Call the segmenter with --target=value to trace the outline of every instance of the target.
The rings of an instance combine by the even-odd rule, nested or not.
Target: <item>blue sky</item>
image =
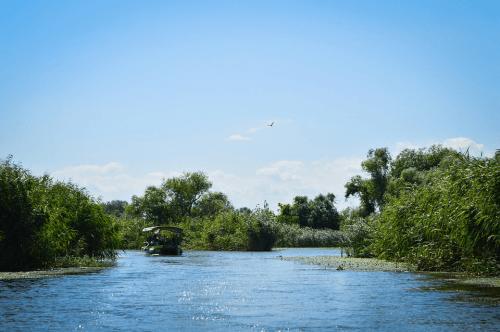
[[[104,199],[126,199],[165,177],[199,169],[208,173],[216,190],[224,190],[237,206],[254,206],[266,199],[274,206],[299,194],[315,195],[320,192],[333,191],[343,207],[343,183],[359,170],[359,163],[369,149],[386,145],[395,153],[404,147],[417,147],[438,143],[462,149],[470,147],[477,153],[490,153],[500,146],[500,1],[445,1],[21,1],[0,1],[0,157],[11,155],[36,174],[48,173],[62,179],[72,179]],[[265,125],[273,120],[276,124],[271,128]]]

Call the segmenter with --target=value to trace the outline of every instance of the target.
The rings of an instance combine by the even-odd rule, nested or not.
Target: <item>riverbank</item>
[[[426,274],[433,278],[444,280],[448,282],[464,286],[465,287],[470,286],[474,286],[488,288],[498,288],[500,291],[500,277],[489,277],[481,276],[483,277],[476,276],[472,276],[468,274],[464,273],[440,272],[426,272]]]
[[[5,280],[28,279],[36,279],[50,277],[65,275],[69,275],[90,273],[94,273],[100,271],[109,267],[110,266],[94,266],[92,267],[69,267],[61,268],[46,270],[24,271],[16,272],[0,272],[0,280]]]

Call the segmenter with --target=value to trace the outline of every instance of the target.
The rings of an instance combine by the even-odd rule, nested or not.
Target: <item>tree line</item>
[[[269,250],[274,247],[313,246],[343,246],[349,255],[411,262],[422,270],[448,270],[495,274],[499,272],[500,241],[500,152],[493,157],[474,157],[439,145],[421,149],[406,149],[393,158],[386,147],[370,150],[361,165],[365,175],[354,176],[345,185],[345,198],[355,197],[359,198],[359,206],[338,211],[336,207],[336,197],[330,193],[320,194],[313,198],[298,195],[289,203],[280,203],[278,213],[271,211],[266,203],[253,209],[234,207],[224,193],[211,191],[212,184],[204,172],[193,172],[163,180],[160,185],[147,187],[142,195],[133,196],[129,202],[123,201],[101,202],[93,198],[82,188],[74,184],[57,181],[46,175],[37,177],[8,158],[0,163],[0,270],[14,270],[54,266],[70,258],[113,259],[117,248],[136,249],[141,247],[145,239],[142,229],[154,225],[171,225],[181,227],[185,234],[183,246],[187,249],[233,250]]]
[[[253,210],[246,207],[235,209],[224,193],[210,191],[212,184],[203,172],[193,172],[163,180],[160,185],[146,188],[143,195],[133,196],[130,203],[123,201],[114,201],[103,203],[104,210],[115,217],[123,230],[124,247],[137,248],[141,246],[145,236],[138,236],[141,227],[148,225],[172,225],[183,228],[185,235],[184,247],[195,249],[226,250],[269,250],[274,246],[331,246],[341,244],[341,238],[339,230],[340,216],[335,206],[335,198],[333,194],[319,195],[311,200],[304,196],[296,196],[291,204],[280,204],[280,211],[278,215],[271,211],[265,202],[262,207],[258,206]]]

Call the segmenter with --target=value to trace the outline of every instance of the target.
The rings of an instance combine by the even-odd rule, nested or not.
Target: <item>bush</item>
[[[52,266],[58,258],[66,256],[82,257],[86,256],[98,259],[114,258],[118,241],[116,225],[112,221],[104,212],[101,206],[88,195],[84,190],[71,183],[54,182],[49,176],[35,177],[20,166],[15,164],[9,158],[0,164],[0,270],[18,270]]]
[[[446,165],[429,173],[425,184],[404,191],[397,197],[391,197],[378,218],[374,241],[372,248],[375,254],[383,258],[397,260],[405,260],[415,264],[422,270],[447,270],[486,273],[498,273],[499,267],[500,247],[500,163],[494,159],[482,159],[460,156]]]
[[[147,238],[147,234],[142,231],[145,227],[154,226],[149,222],[143,219],[127,217],[118,217],[120,218],[115,218],[115,222],[118,226],[120,249],[139,249],[143,246]]]
[[[235,211],[227,211],[220,213],[214,218],[190,218],[181,225],[185,232],[185,246],[192,249],[219,250],[235,250],[264,251],[271,250],[276,240],[275,232],[269,219],[264,214],[257,210],[250,213],[242,213]]]
[[[347,209],[343,211],[343,219],[341,228],[344,236],[342,245],[348,256],[363,257],[371,257],[370,246],[373,240],[373,228],[374,220],[373,216],[365,217],[361,217],[360,211]]]
[[[341,231],[328,229],[315,229],[307,227],[300,227],[299,225],[287,224],[277,222],[274,226],[276,229],[277,237],[277,241],[276,245],[279,247],[334,247],[341,246],[344,242],[343,234]]]

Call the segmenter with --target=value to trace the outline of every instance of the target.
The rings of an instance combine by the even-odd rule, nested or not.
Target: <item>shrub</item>
[[[9,158],[0,164],[0,270],[18,270],[52,266],[58,258],[65,256],[81,257],[85,256],[102,259],[115,257],[115,251],[118,241],[116,225],[104,212],[101,206],[88,195],[84,190],[71,183],[55,182],[48,176],[36,177],[20,166],[15,164]]]
[[[140,218],[120,217],[115,219],[115,223],[117,224],[119,232],[119,247],[122,249],[139,249],[143,246],[146,240],[147,234],[142,231],[146,227],[152,226],[152,223]]]
[[[235,250],[264,251],[271,250],[276,240],[275,230],[266,214],[258,210],[252,211],[252,213],[243,213],[231,210],[222,212],[217,215],[213,218],[190,218],[183,222],[182,227],[185,232],[185,247],[196,249],[219,250]]]
[[[315,229],[307,227],[301,227],[297,225],[280,223],[278,222],[273,225],[275,226],[277,235],[277,241],[276,245],[279,247],[336,247],[341,245],[344,241],[343,234],[341,231],[328,229]]]
[[[447,270],[492,273],[498,273],[500,253],[500,167],[498,160],[473,158],[462,155],[446,165],[429,173],[426,183],[400,193],[399,197],[391,197],[378,219],[372,248],[378,256],[389,259],[410,261],[423,270]]]

